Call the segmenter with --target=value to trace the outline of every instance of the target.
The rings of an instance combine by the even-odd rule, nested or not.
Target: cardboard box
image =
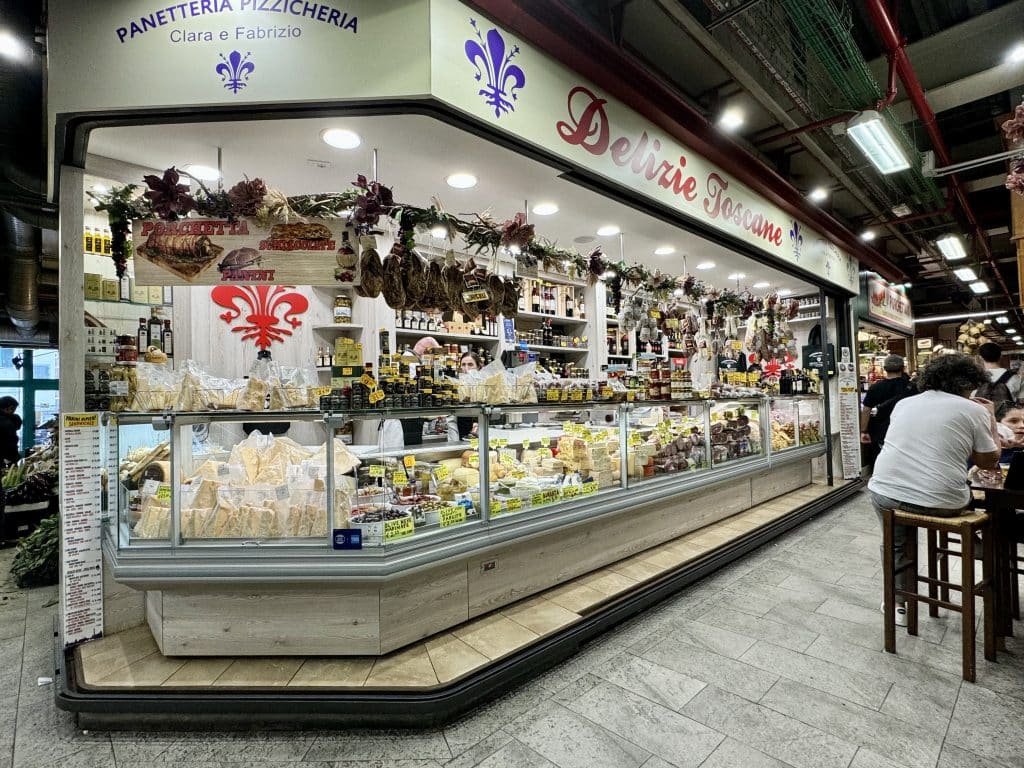
[[[85,299],[90,300],[102,300],[102,284],[103,280],[101,274],[85,273],[84,280],[84,289]]]
[[[138,304],[148,304],[148,286],[135,284],[133,280],[131,291],[131,302]]]
[[[163,290],[161,286],[148,286],[148,303],[154,305],[159,305],[163,303]]]
[[[110,279],[102,279],[102,299],[108,301],[119,301],[119,281]]]

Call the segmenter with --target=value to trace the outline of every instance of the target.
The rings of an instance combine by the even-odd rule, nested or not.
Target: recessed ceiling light
[[[450,187],[458,189],[467,189],[476,186],[477,182],[477,178],[473,175],[469,173],[454,173],[447,177],[446,182]]]
[[[191,176],[201,181],[215,181],[221,178],[221,172],[217,169],[210,166],[195,164],[184,165],[183,170]]]
[[[109,191],[108,187],[101,183],[96,183],[91,186],[91,190],[97,193],[103,194]]]
[[[730,107],[723,112],[718,120],[718,124],[724,131],[731,132],[741,127],[745,121],[744,114],[741,109],[734,107]]]
[[[1019,346],[1024,346],[1024,341],[1018,341],[1015,343]]]
[[[707,270],[712,269],[716,266],[715,262],[711,261],[705,261],[697,264],[695,269],[702,270]]]
[[[1021,341],[1022,339],[1023,338],[1019,335],[1016,335],[1012,337],[1013,342],[1014,341]]]
[[[435,238],[444,238],[448,236],[448,231],[446,227],[442,226],[434,226],[430,231],[430,235]]]
[[[861,233],[860,238],[864,241],[869,242],[875,239],[877,234],[872,230],[868,229]]]
[[[753,284],[752,288],[757,289],[764,289],[770,287],[770,283],[766,281],[763,281]]]
[[[813,202],[822,202],[827,199],[829,195],[828,191],[825,187],[819,186],[812,189],[808,194],[808,198]]]
[[[26,51],[25,47],[17,37],[5,30],[0,33],[0,55],[12,59],[18,60],[22,59]]]
[[[577,244],[589,244],[595,242],[596,238],[592,236],[586,235],[584,236],[580,236],[573,239],[573,242]]]
[[[978,281],[969,284],[970,289],[977,294],[983,294],[989,292],[989,287],[987,283],[983,281]]]
[[[727,276],[727,279],[732,280],[741,280],[746,277],[745,273],[738,272],[732,273]]]
[[[955,235],[948,235],[936,241],[936,245],[939,249],[947,261],[959,260],[965,258],[967,254],[959,237]]]
[[[1017,332],[1015,328],[1005,328],[1003,331],[1004,335],[1010,336],[1016,334]]]
[[[654,250],[654,255],[669,255],[675,252],[675,247],[668,245],[660,246]]]
[[[1003,324],[1007,324],[1010,322],[1008,316],[1002,315],[995,318],[997,323]]]
[[[969,267],[965,267],[953,270],[954,275],[958,278],[965,281],[974,281],[978,279],[977,275],[973,269]]]
[[[790,289],[780,289],[777,293],[781,296],[787,296],[792,294],[794,292]]]
[[[335,128],[330,128],[322,131],[320,135],[322,140],[327,144],[335,148],[346,150],[357,148],[361,143],[361,137],[353,131],[347,129]]]
[[[601,227],[597,231],[597,235],[603,237],[607,237],[616,235],[620,233],[620,228],[615,225],[606,225]]]
[[[553,215],[559,211],[558,205],[552,202],[544,202],[536,204],[531,210],[534,214],[544,216]]]
[[[1024,44],[1019,44],[1011,50],[1007,56],[1007,62],[1014,63],[1024,62]]]

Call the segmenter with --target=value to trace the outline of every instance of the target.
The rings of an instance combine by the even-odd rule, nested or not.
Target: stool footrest
[[[921,595],[909,590],[896,589],[896,595],[901,596],[920,601],[929,605],[933,605],[944,608],[953,612],[962,613],[962,605],[939,599]]]

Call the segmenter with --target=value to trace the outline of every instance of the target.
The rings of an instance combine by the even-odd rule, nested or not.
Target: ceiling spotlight
[[[1003,331],[1004,335],[1011,336],[1017,333],[1016,329],[1012,328],[1005,328]]]
[[[469,173],[455,173],[447,176],[446,183],[451,187],[457,189],[467,189],[476,186],[477,182],[477,178],[473,175]]]
[[[742,280],[747,276],[743,273],[737,272],[728,275],[726,279],[733,280]]]
[[[603,237],[607,237],[616,235],[620,233],[620,228],[615,225],[606,225],[601,227],[597,231],[596,235]]]
[[[1018,342],[1022,340],[1022,338],[1020,335],[1016,335],[1012,337],[1012,340]]]
[[[210,166],[195,164],[184,165],[183,170],[192,177],[201,181],[216,181],[221,178],[221,172],[217,169]]]
[[[985,318],[983,322],[983,324],[987,325],[991,325],[992,323],[992,319],[990,318]]]
[[[730,107],[723,112],[718,121],[718,126],[727,132],[731,132],[741,127],[745,121],[743,111],[735,107]]]
[[[825,187],[819,186],[812,189],[808,194],[808,198],[813,202],[819,203],[822,202],[828,198],[828,191]]]
[[[753,284],[752,288],[757,289],[764,289],[770,287],[770,283],[766,281],[761,281]]]
[[[1015,343],[1019,346],[1024,346],[1024,341],[1018,341]]]
[[[936,241],[936,245],[948,262],[965,258],[967,254],[959,237],[955,235],[948,235]]]
[[[23,58],[26,51],[25,47],[17,37],[7,31],[0,31],[0,55],[10,59],[19,60]]]
[[[705,261],[697,264],[695,269],[702,270],[707,270],[712,269],[716,266],[715,262],[711,261]]]
[[[345,150],[357,148],[361,143],[361,139],[359,135],[353,131],[347,129],[335,128],[323,130],[320,135],[321,139],[327,144],[332,147]]]
[[[905,289],[909,289],[913,287],[911,282],[906,282],[901,285],[901,287]]]
[[[606,280],[614,278],[616,274],[613,270],[608,270],[602,274],[601,277]]]
[[[858,114],[846,124],[847,134],[872,164],[883,174],[889,174],[909,168],[910,164],[902,148],[879,113],[873,110],[867,110]]]
[[[106,193],[110,190],[104,184],[100,183],[96,183],[91,186],[91,190],[97,193],[102,194]]]
[[[443,226],[434,226],[430,231],[430,235],[435,238],[443,238],[447,237],[448,233],[448,229]]]
[[[995,318],[997,323],[1003,324],[1007,324],[1010,322],[1008,316],[1002,315]]]
[[[987,283],[983,281],[978,281],[969,284],[970,289],[976,294],[983,294],[989,292],[989,287]]]
[[[543,202],[536,205],[531,209],[534,214],[544,216],[553,215],[559,211],[558,205],[552,202]]]
[[[961,280],[970,282],[971,281],[976,281],[978,278],[974,270],[969,267],[965,267],[953,270],[954,275]]]
[[[872,230],[869,229],[862,232],[860,236],[861,239],[866,242],[870,242],[876,238],[876,233]]]
[[[654,255],[669,255],[675,252],[675,247],[668,245],[660,246],[654,250]]]
[[[1024,44],[1019,44],[1011,50],[1007,56],[1007,62],[1012,63],[1017,63],[1024,62]]]

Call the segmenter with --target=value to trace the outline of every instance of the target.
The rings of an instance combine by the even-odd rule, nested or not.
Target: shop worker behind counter
[[[1022,384],[1020,376],[1001,365],[1002,350],[997,344],[989,342],[979,346],[978,353],[981,358],[989,381],[983,383],[974,394],[978,397],[990,400],[998,407],[1001,403],[1009,401],[1014,402],[1020,399]]]
[[[955,354],[935,358],[920,375],[920,394],[900,400],[893,410],[888,431],[868,486],[873,505],[880,519],[883,509],[900,509],[912,513],[944,517],[958,516],[971,500],[967,477],[969,461],[984,469],[998,467],[1000,439],[991,401],[969,395],[988,379],[985,370],[969,355]],[[896,526],[894,533],[894,554],[897,567],[908,563],[906,552],[917,548],[916,527]],[[904,581],[896,586],[911,590],[917,586],[908,582],[917,576],[904,571],[899,577]],[[897,606],[897,623],[905,627],[905,610]]]
[[[904,358],[898,355],[890,355],[885,358],[883,365],[885,378],[873,384],[866,393],[860,413],[861,442],[863,446],[864,462],[869,468],[873,468],[879,452],[882,448],[889,425],[892,412],[898,402],[914,394],[918,391],[906,375]]]

